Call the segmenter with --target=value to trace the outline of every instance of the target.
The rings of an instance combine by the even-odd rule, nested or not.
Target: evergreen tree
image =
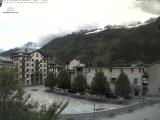
[[[119,75],[117,82],[116,80],[115,85],[115,94],[118,96],[124,97],[129,95],[128,94],[131,92],[130,86],[130,83],[127,75],[123,72]]]
[[[109,93],[110,91],[110,87],[108,81],[105,80],[105,77],[103,72],[102,71],[98,71],[95,75],[95,77],[94,77],[92,82],[91,85],[91,89],[92,93],[99,95],[100,95],[101,98],[103,94],[104,95],[105,95]]]
[[[55,86],[57,84],[57,80],[56,75],[52,72],[48,72],[47,78],[45,84],[45,86],[50,88],[51,91]]]
[[[82,73],[77,73],[77,75],[72,84],[72,89],[76,92],[82,93],[85,92],[86,88],[87,88],[87,84],[86,79],[83,75]]]
[[[71,82],[70,75],[67,70],[64,70],[60,72],[58,76],[58,87],[64,89],[70,89],[71,87]]]

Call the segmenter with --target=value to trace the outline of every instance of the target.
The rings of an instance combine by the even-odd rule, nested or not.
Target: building
[[[67,69],[70,74],[71,78],[71,82],[73,82],[74,78],[76,77],[76,73],[79,71],[82,72],[84,67],[85,67],[85,64],[80,63],[80,60],[73,59],[73,60],[68,63],[65,67],[66,71]]]
[[[10,58],[6,57],[0,57],[0,70],[2,68],[11,69],[15,69],[15,64],[13,64],[12,60]]]
[[[155,96],[160,96],[160,63],[154,63],[156,64],[152,64],[148,66],[148,85],[149,91],[148,95]]]
[[[35,51],[27,49],[22,49],[12,54],[11,57],[14,64],[16,64],[16,66],[18,70],[18,80],[24,85],[30,86],[31,85],[39,85],[44,84],[45,80],[47,77],[47,70],[48,62],[48,58],[45,57],[41,52],[37,50]]]
[[[143,82],[144,70],[143,66],[108,66],[104,67],[85,67],[83,71],[83,74],[86,76],[87,82],[90,86],[93,79],[94,75],[95,77],[96,72],[100,70],[103,71],[104,74],[106,79],[110,84],[111,89],[114,94],[115,85],[114,85],[116,80],[117,80],[119,76],[123,71],[128,77],[131,85],[132,93],[135,96],[141,96],[143,92],[143,96],[144,95],[145,95],[144,93],[147,93],[142,91],[143,89]]]
[[[138,96],[145,95],[147,94],[148,86],[147,77],[145,75],[145,67],[141,65],[131,65],[111,66],[100,67],[92,66],[86,66],[79,61],[77,60],[73,60],[73,62],[72,60],[68,66],[69,69],[68,69],[71,74],[71,80],[72,82],[75,77],[77,72],[82,72],[83,74],[86,78],[88,85],[90,86],[94,76],[95,76],[96,72],[101,70],[102,72],[103,70],[106,79],[110,84],[111,89],[114,94],[115,85],[114,84],[115,82],[118,78],[122,71],[123,72],[128,76],[131,85],[132,93],[134,96]],[[71,66],[73,67],[70,67]]]
[[[48,70],[49,72],[53,72],[56,76],[64,69],[64,67],[55,63],[54,60],[49,60],[48,63]]]

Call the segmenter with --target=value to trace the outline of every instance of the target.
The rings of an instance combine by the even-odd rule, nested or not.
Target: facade
[[[104,74],[106,79],[110,84],[110,86],[113,93],[114,91],[115,85],[114,87],[115,82],[118,78],[121,73],[124,72],[128,77],[131,85],[132,93],[135,96],[140,96],[142,95],[143,81],[144,70],[142,66],[130,66],[126,67],[126,66],[121,67],[117,67],[113,66],[114,67],[85,67],[83,71],[83,74],[86,76],[87,82],[90,86],[93,79],[94,75],[95,77],[96,72],[100,70],[103,71]]]
[[[74,59],[72,61],[68,63],[65,67],[66,71],[67,69],[71,76],[71,83],[73,81],[76,76],[77,71],[83,71],[83,69],[85,66],[86,65],[79,62],[81,61]]]
[[[148,68],[148,83],[149,93],[148,94],[152,96],[160,96],[160,63],[154,63],[156,64],[149,65]]]
[[[72,60],[68,66],[68,68],[72,68],[70,69],[68,69],[71,75],[71,81],[73,81],[76,76],[77,71],[78,72],[82,72],[83,74],[86,78],[88,85],[90,86],[94,76],[95,76],[96,72],[101,70],[102,72],[103,70],[106,79],[110,84],[111,89],[114,94],[115,85],[114,84],[115,82],[118,78],[122,71],[123,72],[128,76],[131,85],[132,93],[135,96],[147,95],[148,88],[147,84],[148,85],[147,77],[145,75],[146,68],[144,66],[140,65],[135,65],[125,66],[127,65],[119,66],[110,66],[102,67],[90,66],[86,66],[79,61],[77,60]],[[73,67],[70,67],[71,66]]]
[[[24,85],[30,86],[31,85],[39,85],[44,84],[44,82],[47,77],[47,73],[48,59],[44,57],[44,55],[38,51],[32,51],[25,49],[26,50],[22,50],[18,51],[15,53],[11,55],[12,60],[15,65],[16,63],[16,66],[18,70],[18,80]]]
[[[49,72],[53,72],[56,76],[62,71],[64,67],[57,64],[53,62],[49,61],[48,66],[48,70]]]

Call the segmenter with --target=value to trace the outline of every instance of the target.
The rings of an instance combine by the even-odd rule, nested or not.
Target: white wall
[[[149,76],[148,81],[149,93],[147,94],[152,95],[158,95],[159,97],[160,93],[160,64],[155,64],[148,67],[148,74]]]

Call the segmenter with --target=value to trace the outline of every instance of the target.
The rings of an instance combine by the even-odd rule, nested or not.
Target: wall
[[[148,83],[149,92],[148,95],[158,96],[156,95],[160,96],[160,64],[154,64],[148,67],[148,76],[149,74]]]
[[[112,79],[113,78],[115,78],[115,80],[118,79],[119,76],[122,71],[123,68],[123,72],[128,76],[130,83],[132,87],[138,87],[135,89],[139,89],[139,95],[141,95],[142,91],[141,92],[142,86],[142,79],[143,71],[143,67],[111,67],[113,68],[105,67],[98,67],[100,68],[92,67],[85,67],[83,70],[83,74],[86,76],[87,82],[90,86],[92,81],[96,73],[96,71],[101,70],[103,71],[106,79],[110,84],[110,86],[113,93],[114,89],[114,85]],[[137,80],[137,84],[134,83],[134,79],[136,78]],[[132,68],[132,72],[131,70]]]

